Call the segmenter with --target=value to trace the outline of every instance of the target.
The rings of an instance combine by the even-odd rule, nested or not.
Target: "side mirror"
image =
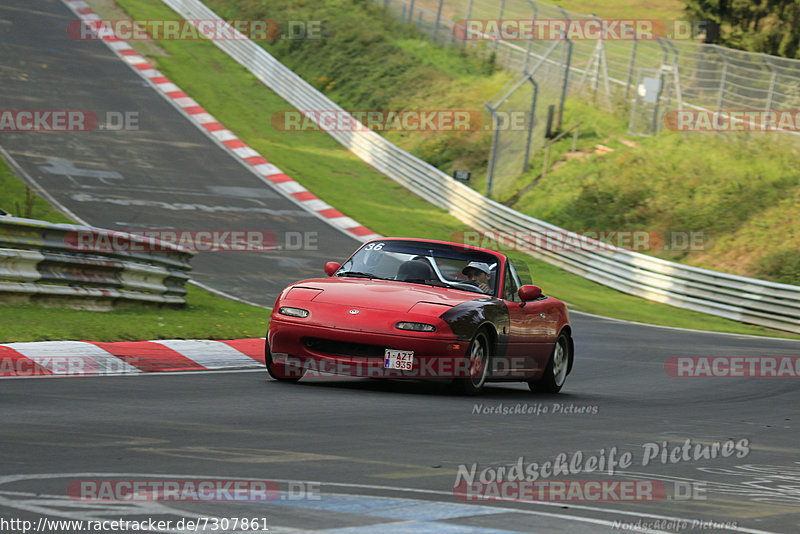
[[[340,263],[334,262],[327,262],[324,267],[324,271],[329,277],[334,275],[341,267]]]
[[[518,294],[522,302],[526,302],[538,299],[542,295],[542,291],[540,287],[533,285],[524,285],[519,289]]]

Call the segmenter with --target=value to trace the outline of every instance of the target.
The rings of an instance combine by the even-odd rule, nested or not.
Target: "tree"
[[[800,58],[800,0],[684,0],[686,4],[685,11],[691,19],[712,22],[711,27],[717,25],[722,30],[715,36],[710,34],[705,41],[715,42],[736,48],[794,58]]]

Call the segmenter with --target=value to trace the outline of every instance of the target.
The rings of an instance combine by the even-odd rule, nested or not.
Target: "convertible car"
[[[305,376],[342,375],[377,378],[448,379],[464,394],[477,394],[488,381],[527,381],[532,391],[554,393],[560,391],[573,365],[574,349],[567,309],[563,302],[543,294],[539,287],[527,284],[529,276],[526,264],[514,264],[506,255],[485,249],[453,243],[421,239],[383,238],[367,242],[343,263],[328,262],[324,269],[328,277],[306,280],[292,284],[281,292],[271,314],[265,352],[268,374],[278,381],[296,381]]]

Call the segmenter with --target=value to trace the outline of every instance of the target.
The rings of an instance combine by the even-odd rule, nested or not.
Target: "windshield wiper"
[[[337,274],[337,277],[344,277],[342,276],[352,277],[372,279],[384,279],[382,278],[370,273],[366,273],[354,271],[346,271]]]
[[[403,282],[427,285],[435,287],[451,287],[446,284],[439,281],[430,280],[414,279],[410,279],[408,280],[403,280]]]

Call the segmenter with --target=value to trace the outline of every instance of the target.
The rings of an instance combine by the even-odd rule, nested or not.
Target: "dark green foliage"
[[[779,282],[796,285],[800,284],[800,250],[793,248],[785,248],[764,256],[760,260],[756,262],[755,269],[759,276]]]
[[[684,0],[686,4],[686,12],[692,19],[713,21],[721,26],[721,33],[715,42],[736,48],[793,58],[800,58],[800,1],[796,0]]]

